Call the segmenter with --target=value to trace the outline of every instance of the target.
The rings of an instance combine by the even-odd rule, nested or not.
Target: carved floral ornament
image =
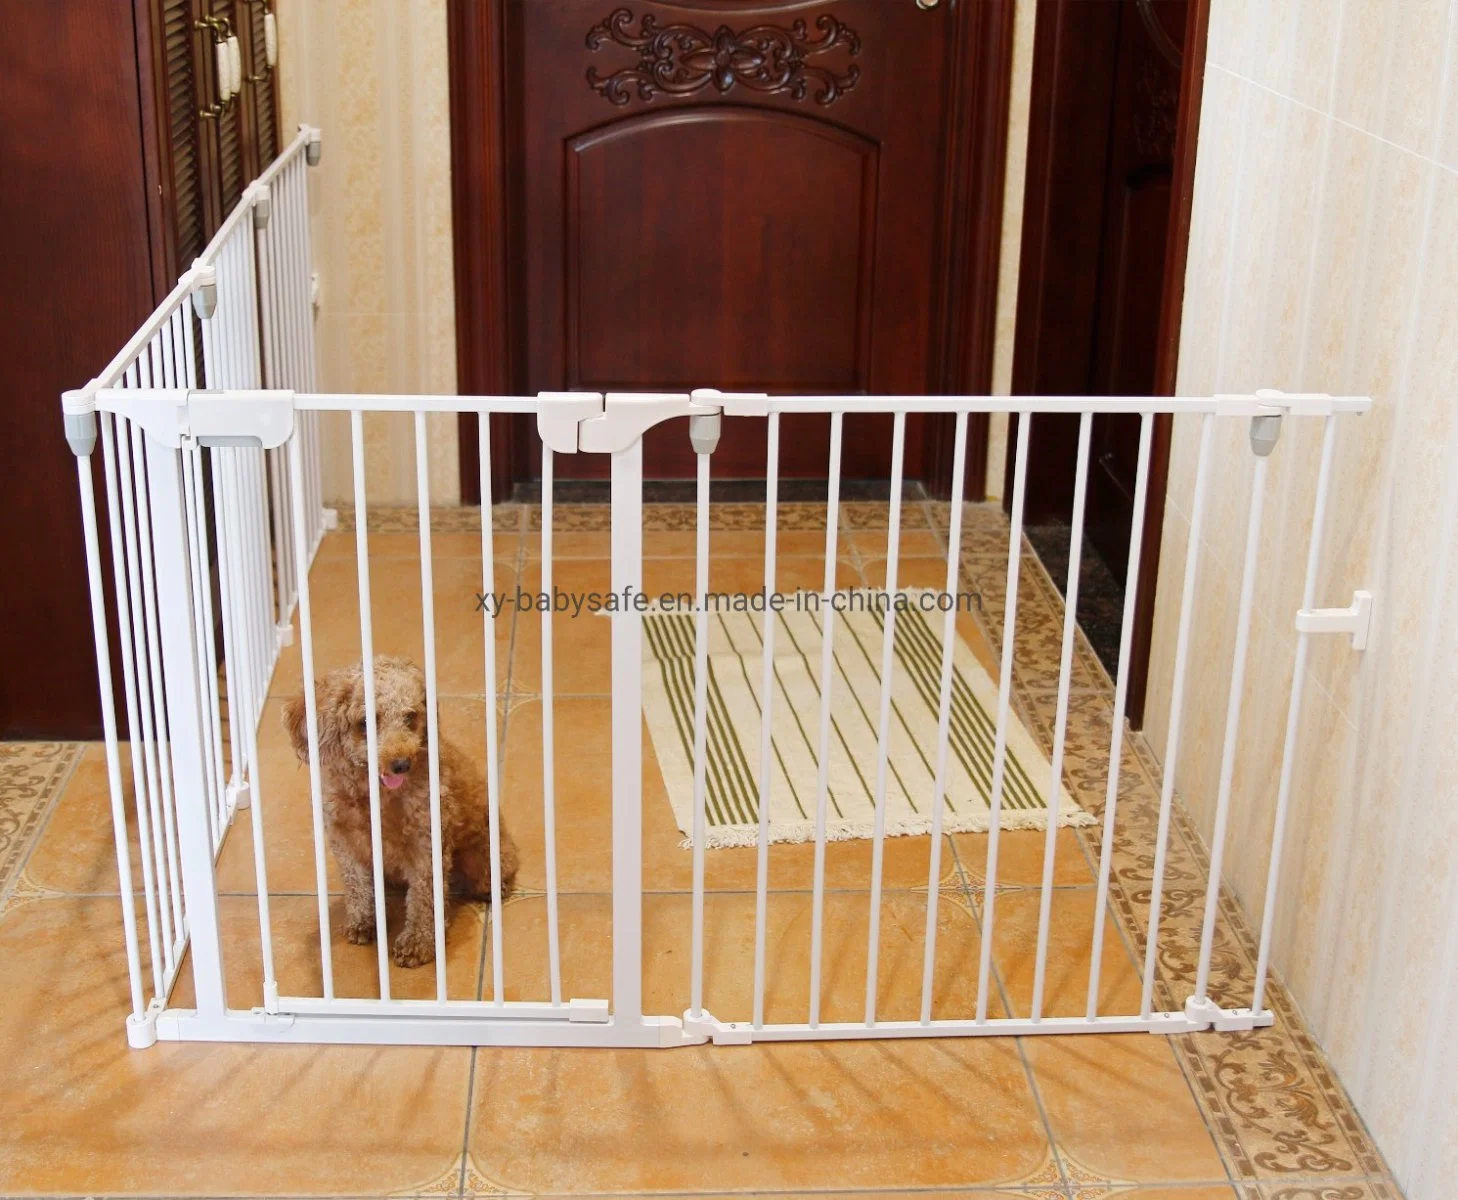
[[[850,58],[860,54],[860,39],[853,30],[828,13],[814,19],[819,36],[812,35],[805,20],[797,19],[787,27],[763,24],[736,32],[724,24],[712,32],[684,22],[660,26],[651,14],[642,15],[636,34],[630,28],[634,19],[629,8],[618,8],[587,33],[586,46],[595,53],[610,42],[637,52],[637,63],[604,76],[591,66],[586,75],[591,87],[614,105],[628,105],[633,90],[646,102],[659,93],[678,96],[693,94],[711,85],[722,95],[739,85],[762,94],[784,93],[799,102],[814,88],[814,102],[827,106],[857,85],[861,71],[851,63],[841,74],[809,60],[843,47]]]

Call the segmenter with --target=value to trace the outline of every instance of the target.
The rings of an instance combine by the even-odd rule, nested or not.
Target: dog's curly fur
[[[407,660],[379,655],[374,661],[378,761],[372,764],[368,756],[363,664],[328,672],[316,684],[318,743],[324,811],[330,846],[344,880],[347,939],[361,945],[376,938],[371,846],[370,775],[405,775],[405,783],[394,789],[379,786],[385,882],[406,888],[405,923],[390,947],[393,961],[402,968],[428,964],[435,958],[430,800],[425,681],[421,669]],[[486,785],[482,772],[472,760],[442,736],[439,746],[443,876],[451,893],[479,900],[492,898]],[[307,765],[309,758],[307,708],[302,694],[286,702],[282,716],[296,754]],[[519,862],[517,847],[502,823],[500,827],[501,892],[504,899],[514,884]]]

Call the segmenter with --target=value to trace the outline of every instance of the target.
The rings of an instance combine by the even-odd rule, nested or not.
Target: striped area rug
[[[707,848],[754,845],[758,833],[763,613],[717,611],[710,614],[707,806]],[[835,614],[827,829],[829,841],[873,837],[884,613],[864,603]],[[813,841],[818,778],[821,643],[825,612],[791,597],[775,622],[770,841]],[[936,756],[943,613],[919,611],[917,590],[907,590],[909,605],[897,611],[885,831],[889,837],[925,834],[931,830]],[[693,814],[694,616],[687,612],[649,611],[644,617],[644,713],[677,825],[690,846]],[[952,724],[943,826],[947,833],[988,829],[998,686],[959,636],[954,647]],[[1010,829],[1046,829],[1050,765],[1014,714],[1009,723],[1001,826]],[[1060,784],[1056,820],[1061,826],[1094,824]]]

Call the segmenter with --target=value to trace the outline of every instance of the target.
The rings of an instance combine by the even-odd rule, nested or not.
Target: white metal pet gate
[[[1264,997],[1275,904],[1265,905],[1250,1005],[1222,1008],[1209,996],[1210,971],[1256,576],[1267,460],[1285,418],[1324,417],[1325,427],[1265,895],[1275,898],[1286,827],[1309,634],[1348,631],[1361,647],[1370,596],[1341,611],[1313,608],[1338,414],[1364,412],[1367,399],[1273,393],[1202,398],[776,397],[715,392],[464,397],[325,395],[314,392],[305,164],[317,160],[318,132],[306,129],[249,192],[203,256],[103,375],[65,400],[67,431],[78,458],[132,1001],[131,1044],[173,1040],[588,1046],[647,1046],[880,1037],[1243,1029],[1272,1022]],[[906,415],[955,415],[954,498],[963,495],[966,420],[971,412],[1063,413],[1081,416],[1070,563],[1051,764],[1055,792],[1063,772],[1092,417],[1103,412],[1142,417],[1128,578],[1137,580],[1154,414],[1202,414],[1139,1006],[1134,1012],[1099,1012],[1099,980],[1116,817],[1135,589],[1124,606],[1086,1006],[1064,1014],[1043,1011],[1057,837],[1051,818],[1044,840],[1032,1003],[1023,1017],[988,1015],[1029,439],[1017,437],[975,1003],[963,1013],[933,1017],[944,782],[948,755],[955,605],[944,629],[919,1018],[888,1020],[877,1016],[894,607],[885,618],[863,1020],[821,1020],[826,891],[826,767],[818,779],[811,910],[808,1010],[800,1023],[765,1020],[769,804],[758,806],[752,1011],[744,1021],[717,1020],[704,996],[706,685],[710,462],[723,418],[763,421],[768,444],[764,586],[773,591],[776,565],[778,439],[781,414],[830,415],[824,592],[836,589],[841,441],[846,414],[893,414],[891,497],[900,496]],[[491,495],[489,414],[534,414],[543,445],[542,591],[552,591],[553,455],[590,452],[611,455],[611,588],[616,595],[643,594],[643,432],[670,418],[688,416],[697,465],[691,948],[681,1014],[644,1013],[642,619],[632,610],[611,617],[612,836],[611,998],[563,998],[552,765],[552,620],[541,623],[548,984],[539,998],[507,999],[502,903],[490,905],[490,999],[454,998],[448,988],[439,788],[437,670],[426,414],[479,413],[482,496]],[[391,998],[379,842],[379,779],[371,781],[379,995],[349,998],[335,994],[322,810],[309,566],[331,516],[321,505],[316,420],[323,411],[350,413],[362,654],[370,697],[373,667],[363,413],[414,415],[434,872],[435,998]],[[1179,1012],[1154,1009],[1154,984],[1182,705],[1216,423],[1248,421],[1254,466],[1212,849],[1195,988]],[[296,603],[309,727],[309,783],[319,927],[318,995],[282,995],[275,974],[264,830],[269,800],[257,783],[257,731],[279,646],[288,640]],[[228,1007],[214,862],[236,808],[250,805],[263,981],[252,1008]],[[111,643],[90,460],[99,426],[146,920],[139,933],[132,889],[122,754],[112,698]],[[484,611],[485,749],[494,887],[499,887],[501,780],[493,611]],[[774,619],[766,617],[761,761],[768,764]],[[896,592],[902,505],[890,503],[885,592]],[[946,592],[957,593],[963,509],[951,505]],[[168,1005],[186,948],[190,955],[192,1007]],[[820,687],[819,762],[828,763],[831,688]],[[493,592],[493,522],[482,520],[483,593]],[[215,640],[209,545],[216,544],[222,645]],[[827,605],[820,674],[829,683],[834,607]],[[215,663],[227,678],[228,753]],[[196,362],[193,333],[200,326],[203,364]]]

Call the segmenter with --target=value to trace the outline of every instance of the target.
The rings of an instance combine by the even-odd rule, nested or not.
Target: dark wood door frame
[[[448,0],[448,25],[458,391],[470,395],[512,394],[520,389],[520,331],[512,311],[515,266],[510,258],[512,145],[510,140],[505,0]],[[949,107],[948,148],[942,185],[944,213],[935,354],[943,394],[985,394],[990,392],[1006,143],[1013,15],[1013,0],[969,0],[957,4],[956,67]],[[491,433],[492,498],[499,501],[529,472],[526,439],[514,435],[519,425],[510,418],[493,418]],[[907,477],[920,477],[934,496],[950,492],[954,420],[948,416],[931,423],[921,463],[907,463]],[[480,503],[480,471],[477,422],[473,415],[461,415],[459,450],[462,502]],[[983,499],[987,449],[987,418],[969,420],[966,498]]]
[[[1174,395],[1176,388],[1181,315],[1189,237],[1197,139],[1205,65],[1209,0],[1188,0],[1176,123],[1167,243],[1161,291],[1154,390],[1159,395]],[[1028,164],[1021,246],[1022,260],[1013,392],[1030,392],[1029,379],[1037,365],[1039,289],[1058,286],[1056,275],[1045,271],[1040,257],[1049,242],[1048,201],[1051,194],[1054,134],[1057,112],[1058,48],[1047,38],[1035,46],[1030,115]],[[1143,727],[1171,440],[1171,417],[1163,415],[1155,417],[1152,434],[1148,499],[1143,524],[1141,559],[1138,578],[1126,713],[1134,728]],[[1018,425],[1014,418],[1009,433],[1004,497],[1011,495],[1012,454]]]

